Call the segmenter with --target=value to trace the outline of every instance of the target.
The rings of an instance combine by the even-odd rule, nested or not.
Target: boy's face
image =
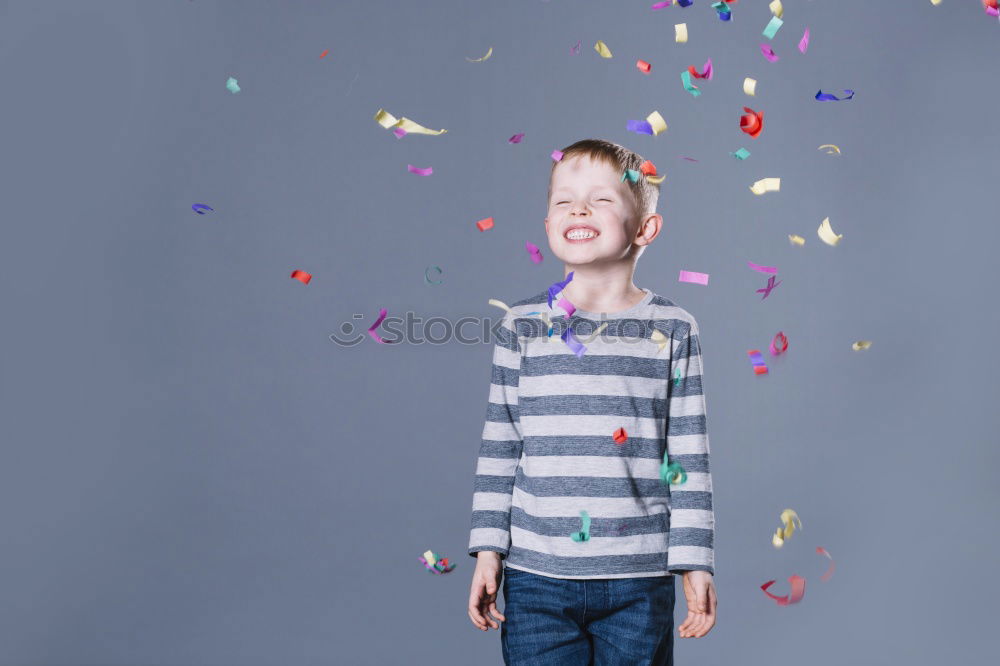
[[[641,221],[632,192],[612,165],[602,161],[594,161],[586,156],[575,156],[558,164],[552,174],[551,193],[545,225],[551,251],[561,260],[571,266],[620,261],[639,251],[641,245],[648,244],[657,233],[636,238]]]

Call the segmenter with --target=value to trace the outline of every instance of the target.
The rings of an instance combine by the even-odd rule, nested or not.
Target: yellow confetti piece
[[[606,58],[613,58],[612,53],[605,43],[599,39],[595,45],[595,49],[601,57]]]
[[[755,96],[755,90],[757,82],[754,78],[746,77],[743,83],[743,89],[744,93],[750,96]]]
[[[796,512],[791,509],[785,509],[781,514],[780,518],[784,527],[777,528],[776,532],[772,539],[773,546],[777,548],[782,547],[784,541],[791,537],[795,529],[795,523],[798,522],[798,528],[802,530],[802,524]]]
[[[660,330],[654,329],[650,335],[650,339],[658,345],[660,352],[668,342],[668,340],[664,334]]]
[[[789,235],[788,238],[791,243],[799,246],[803,246],[806,240],[802,237],[797,235]]]
[[[832,246],[836,246],[843,236],[842,234],[838,235],[834,233],[830,225],[829,219],[827,216],[823,221],[817,230],[818,235],[822,241]]]
[[[831,144],[824,144],[820,146],[819,145],[818,150],[825,148],[831,148],[825,152],[828,154],[841,154],[841,151],[838,146]]]
[[[586,339],[581,339],[582,344],[589,344],[600,335],[607,326],[609,322],[604,322]]]
[[[750,188],[753,193],[759,196],[769,192],[776,192],[780,190],[780,178],[765,178],[755,182]]]
[[[942,0],[931,0],[931,4],[936,6],[941,4]]]
[[[487,304],[501,308],[509,313],[511,312],[511,308],[503,302],[499,300],[495,299],[489,299]]]
[[[678,24],[675,24],[675,43],[686,43],[688,40],[688,34],[687,27],[686,23],[682,23]]]
[[[470,58],[466,57],[466,60],[470,62],[481,62],[486,60],[491,57],[493,50],[492,45],[488,51],[483,57],[475,59]]]
[[[431,135],[439,135],[447,132],[447,129],[435,130],[431,130],[416,123],[404,117],[397,119],[394,116],[383,109],[379,109],[375,116],[376,121],[383,127],[387,129],[401,128],[408,133],[424,134]]]
[[[662,132],[667,130],[668,128],[667,124],[662,116],[658,111],[654,111],[646,117],[646,120],[651,126],[655,136]]]
[[[648,182],[652,184],[657,185],[661,184],[665,179],[665,174],[658,176],[647,175],[646,178]]]
[[[783,8],[781,0],[774,0],[769,4],[769,8],[774,16],[781,18],[783,17]]]
[[[866,350],[872,345],[872,341],[861,340],[856,342],[852,343],[852,349],[856,351]]]

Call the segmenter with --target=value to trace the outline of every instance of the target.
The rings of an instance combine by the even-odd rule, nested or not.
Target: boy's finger
[[[495,600],[491,602],[489,609],[490,614],[495,617],[502,621],[505,621],[505,616],[501,613],[497,609]]]

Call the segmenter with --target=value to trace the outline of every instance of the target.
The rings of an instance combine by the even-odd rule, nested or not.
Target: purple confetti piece
[[[557,282],[548,287],[548,305],[551,309],[554,297],[560,292],[572,281],[574,272],[572,270],[568,275],[566,279],[560,282]]]
[[[388,344],[375,331],[387,316],[387,309],[382,308],[377,319],[368,329],[368,334],[380,344]]]
[[[665,1],[655,3],[651,7],[652,10],[656,10],[663,9],[670,6],[672,4],[672,0],[663,0]]]
[[[523,133],[519,133],[514,135],[508,139],[508,143],[513,144],[518,144],[522,141],[525,134]]]
[[[766,298],[771,292],[775,288],[784,281],[779,281],[775,284],[775,276],[771,275],[768,279],[767,285],[763,288],[755,290],[758,293],[764,293],[762,300]]]
[[[417,175],[424,176],[429,176],[433,174],[433,168],[431,167],[422,168],[418,167],[408,164],[407,168],[409,172]]]
[[[765,58],[769,61],[773,63],[778,61],[779,57],[774,52],[770,45],[763,43],[760,45],[760,49]]]
[[[393,130],[393,134],[399,139],[406,135],[407,133],[405,129],[399,128],[397,128]]]
[[[815,97],[816,101],[840,101],[852,99],[854,95],[854,91],[849,89],[844,89],[844,92],[849,94],[842,98],[837,98],[835,95],[818,91]]]
[[[632,132],[653,135],[654,133],[651,125],[648,121],[631,120],[627,120],[627,130]]]
[[[578,358],[582,357],[586,351],[586,347],[576,339],[575,335],[572,330],[568,325],[561,335],[562,339]]]

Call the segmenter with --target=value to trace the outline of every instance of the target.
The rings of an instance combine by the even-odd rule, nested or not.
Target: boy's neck
[[[591,273],[566,266],[565,277],[573,269],[574,277],[563,290],[563,294],[576,308],[587,312],[612,314],[630,309],[641,302],[647,294],[633,283],[631,270],[627,275],[610,272]]]

